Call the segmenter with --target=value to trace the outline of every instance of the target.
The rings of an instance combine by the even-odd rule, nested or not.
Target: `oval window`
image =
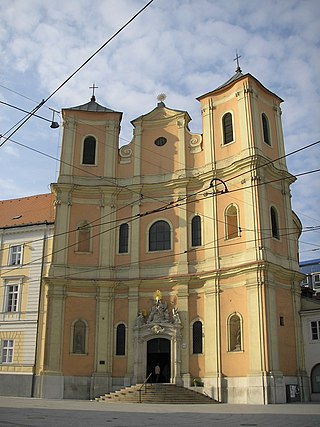
[[[165,137],[160,137],[158,138],[154,141],[155,145],[160,146],[162,146],[166,144],[167,140]]]

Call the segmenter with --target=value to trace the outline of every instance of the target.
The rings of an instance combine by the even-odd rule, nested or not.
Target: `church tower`
[[[221,388],[222,401],[234,402],[273,403],[286,401],[286,384],[291,382],[299,385],[304,398],[308,398],[308,389],[305,376],[303,353],[301,347],[301,328],[299,316],[300,302],[300,281],[298,261],[298,240],[302,224],[291,209],[290,197],[290,186],[296,179],[287,171],[281,121],[281,99],[267,89],[250,74],[243,75],[239,66],[234,76],[224,84],[199,98],[203,120],[203,141],[207,167],[211,166],[213,175],[227,186],[227,191],[213,197],[211,206],[207,205],[208,215],[216,219],[214,226],[214,240],[211,258],[219,279],[213,287],[215,303],[219,308],[220,319],[216,334],[211,334],[212,353],[218,358],[212,366],[212,377],[217,379],[217,394]]]
[[[296,178],[287,171],[281,121],[281,99],[267,89],[252,75],[242,73],[238,67],[235,75],[221,86],[199,97],[202,117],[202,134],[194,134],[189,130],[190,117],[187,112],[168,108],[161,94],[154,109],[131,122],[134,129],[132,142],[119,148],[119,136],[122,114],[99,105],[93,96],[89,103],[63,110],[64,128],[59,179],[52,187],[57,204],[53,261],[46,281],[47,293],[46,333],[41,337],[42,358],[38,365],[38,394],[44,397],[67,398],[90,398],[144,381],[148,375],[154,376],[154,366],[160,365],[160,381],[187,387],[200,383],[205,393],[220,402],[241,403],[278,403],[286,401],[286,385],[295,384],[304,400],[308,399],[301,342],[299,269],[297,255],[301,223],[291,209],[290,186]]]

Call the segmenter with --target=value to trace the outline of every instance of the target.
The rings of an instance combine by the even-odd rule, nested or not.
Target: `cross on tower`
[[[235,56],[234,61],[237,61],[237,67],[236,72],[240,72],[242,71],[239,64],[239,60],[241,57],[240,55],[239,57],[237,50],[236,51],[236,58]]]
[[[96,87],[94,82],[93,84],[94,85],[88,88],[91,89],[92,89],[92,94],[91,101],[95,101],[96,100],[94,92],[97,87],[98,89],[97,85]]]

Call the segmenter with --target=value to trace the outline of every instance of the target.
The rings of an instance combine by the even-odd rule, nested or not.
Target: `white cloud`
[[[96,92],[98,102],[113,109],[124,112],[121,137],[124,144],[132,137],[131,120],[153,109],[159,92],[167,92],[166,104],[170,107],[188,111],[192,117],[191,129],[200,132],[201,117],[198,103],[194,98],[217,87],[232,75],[236,66],[234,59],[236,48],[241,56],[240,63],[244,73],[250,72],[265,86],[285,100],[282,109],[286,151],[289,152],[319,139],[320,107],[319,79],[320,59],[318,42],[320,10],[318,0],[271,0],[267,2],[252,0],[231,1],[219,0],[176,0],[172,2],[156,1],[147,9],[51,98],[48,105],[58,109],[84,103],[90,99],[90,87],[94,81],[99,88]],[[32,6],[24,0],[2,0],[0,22],[1,57],[0,83],[39,101],[53,91],[138,10],[146,4],[147,0],[56,0],[53,5],[52,0],[32,0]],[[16,157],[17,181],[12,181],[11,193],[13,197],[47,191],[47,183],[55,177],[56,164],[26,151],[19,151],[21,161]],[[58,132],[49,129],[47,123],[35,119],[15,135],[16,139],[56,156]],[[294,208],[302,213],[320,204],[316,186],[319,182],[318,174],[300,178],[292,187]],[[287,159],[291,173],[313,169],[320,155],[318,146]],[[10,164],[18,148],[12,147],[2,150],[0,177],[14,176],[14,169]],[[3,133],[21,117],[0,105],[1,133]],[[30,103],[1,88],[0,99],[30,109]],[[52,114],[42,107],[39,114],[47,116]],[[37,169],[37,180],[31,179]],[[319,212],[313,212],[319,221]],[[24,183],[24,174],[29,177]]]

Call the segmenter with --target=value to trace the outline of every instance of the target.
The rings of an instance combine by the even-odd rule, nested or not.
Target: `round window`
[[[160,146],[162,146],[166,144],[167,140],[165,137],[160,137],[158,138],[154,141],[155,145]]]

